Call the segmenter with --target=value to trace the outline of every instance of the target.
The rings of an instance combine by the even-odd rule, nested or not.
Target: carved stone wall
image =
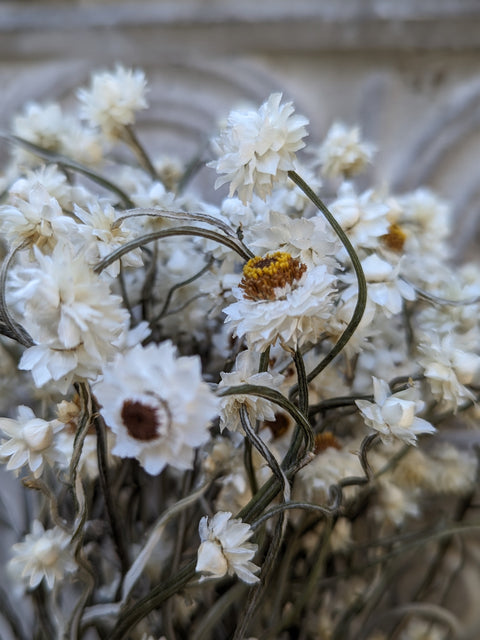
[[[13,113],[27,100],[73,102],[75,88],[87,82],[91,70],[113,66],[116,62],[144,68],[150,83],[150,109],[140,117],[140,134],[151,148],[188,158],[194,154],[229,108],[240,101],[260,102],[273,90],[282,90],[310,120],[311,143],[319,140],[334,119],[360,124],[366,137],[380,149],[370,179],[399,193],[426,183],[451,201],[458,219],[455,242],[458,255],[475,256],[479,242],[480,182],[480,2],[476,0],[347,0],[183,0],[148,2],[116,2],[112,0],[94,3],[10,2],[0,3],[0,128],[6,128]]]

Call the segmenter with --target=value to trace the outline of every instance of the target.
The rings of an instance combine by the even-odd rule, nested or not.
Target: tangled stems
[[[97,184],[118,196],[126,207],[133,208],[134,204],[127,194],[119,187],[104,177],[98,174],[87,167],[59,153],[46,149],[17,136],[7,134],[0,132],[0,137],[14,144],[16,144],[26,149],[30,152],[45,160],[76,172],[88,178]]]
[[[213,231],[197,227],[186,226],[174,228],[164,229],[141,236],[121,246],[95,265],[94,270],[98,274],[126,254],[134,250],[158,239],[166,237],[187,235],[204,237],[224,245],[234,250],[245,260],[249,260],[251,256],[246,251],[244,247],[239,245],[238,241]]]
[[[358,256],[349,239],[337,221],[322,201],[302,178],[294,171],[289,171],[288,175],[293,182],[300,188],[311,201],[323,214],[343,244],[351,260],[357,278],[358,286],[358,296],[353,315],[349,323],[337,342],[331,350],[313,370],[307,375],[307,381],[310,382],[325,369],[328,364],[341,352],[348,342],[359,325],[365,310],[367,299],[367,286],[365,276]],[[298,392],[298,387],[293,387],[291,394],[295,396]]]
[[[196,560],[192,560],[179,571],[177,575],[154,588],[146,596],[123,611],[120,615],[118,622],[111,635],[109,640],[121,640],[135,624],[188,584],[195,576]],[[302,430],[307,453],[312,450],[314,442],[313,432],[308,421],[298,408],[280,393],[267,387],[245,384],[222,389],[218,396],[239,395],[250,394],[270,400],[280,406],[292,416]],[[283,477],[290,480],[298,469],[298,462],[285,469],[285,460],[282,466],[285,470],[282,474],[282,480],[276,475],[272,476],[242,510],[236,516],[245,521],[252,520],[259,517],[268,504],[272,501],[284,485]]]
[[[221,397],[232,395],[251,395],[269,400],[273,402],[288,412],[298,425],[302,431],[304,436],[306,451],[312,451],[314,447],[314,435],[311,426],[303,413],[292,403],[279,392],[268,387],[259,385],[243,384],[222,389],[218,394]]]

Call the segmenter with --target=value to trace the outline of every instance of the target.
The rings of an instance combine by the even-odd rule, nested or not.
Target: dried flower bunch
[[[362,140],[360,130],[336,121],[322,143],[303,152],[308,123],[281,94],[272,94],[261,107],[232,111],[205,159],[205,176],[219,175],[215,186],[229,185],[228,196],[201,196],[190,186],[191,171],[177,158],[157,157],[144,147],[134,129],[138,111],[147,108],[147,83],[143,72],[120,67],[93,75],[90,86],[79,90],[79,115],[64,114],[59,104],[29,104],[12,124],[12,158],[3,171],[0,228],[4,247],[0,281],[0,372],[3,386],[0,451],[3,474],[27,505],[15,514],[1,501],[1,523],[11,541],[6,579],[13,588],[0,590],[2,623],[15,638],[192,638],[198,640],[248,637],[363,640],[474,637],[480,621],[462,622],[467,598],[453,598],[469,583],[463,567],[477,559],[475,537],[480,526],[474,511],[478,468],[480,365],[480,267],[476,265],[449,266],[449,207],[427,188],[399,195],[373,188],[360,192],[356,178],[374,158],[374,146]]]

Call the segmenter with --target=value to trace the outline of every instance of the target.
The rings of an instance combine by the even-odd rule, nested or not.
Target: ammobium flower
[[[18,366],[22,369],[31,370],[36,386],[40,387],[52,380],[56,381],[61,391],[65,392],[75,377],[79,379],[96,377],[105,363],[116,353],[115,342],[126,330],[128,314],[121,306],[121,298],[111,294],[107,283],[100,279],[88,266],[82,253],[75,254],[72,246],[59,242],[50,256],[43,255],[34,247],[37,264],[19,269],[16,274],[19,280],[25,283],[15,291],[17,300],[24,304],[23,323],[37,344],[25,351]]]
[[[216,169],[218,174],[227,174],[217,179],[215,189],[230,181],[230,197],[237,190],[240,198],[244,204],[251,200],[254,190],[263,200],[271,192],[274,181],[286,180],[287,172],[295,168],[295,152],[306,146],[302,140],[306,134],[305,125],[309,123],[305,117],[293,114],[294,110],[292,103],[280,104],[283,94],[277,93],[271,95],[259,110],[232,111],[228,118],[227,125],[214,142],[214,149],[219,157],[217,161],[210,163]]]
[[[232,519],[232,513],[219,511],[212,518],[204,517],[200,520],[199,529],[201,544],[198,550],[196,571],[207,574],[207,577],[220,578],[227,574],[232,575],[236,574],[243,581],[249,584],[257,583],[260,579],[254,575],[260,569],[251,561],[257,549],[257,545],[246,541],[252,536],[253,532],[249,524],[243,522],[239,519]]]
[[[118,217],[112,205],[105,201],[96,201],[88,204],[86,210],[74,204],[74,215],[84,224],[79,227],[91,234],[91,238],[84,238],[88,245],[93,251],[92,262],[96,262],[105,257],[118,248],[133,239],[133,231],[125,224],[115,224]],[[143,263],[141,249],[136,249],[123,256],[121,262],[123,267],[141,267]],[[116,277],[120,271],[120,263],[118,259],[104,271],[112,277]]]
[[[32,589],[36,588],[44,578],[48,588],[52,589],[56,581],[63,579],[66,573],[76,572],[77,566],[69,548],[70,538],[61,528],[55,527],[45,531],[41,523],[36,519],[33,524],[31,533],[26,535],[24,541],[13,545],[12,549],[15,554],[9,563],[9,569]]]
[[[440,403],[444,409],[452,409],[456,411],[462,402],[475,399],[475,394],[469,389],[467,385],[478,385],[480,381],[480,355],[459,348],[455,342],[456,337],[452,332],[440,338],[435,335],[422,335],[418,348],[420,355],[417,362],[423,367],[425,377],[431,389],[432,394]]]
[[[0,207],[0,229],[11,245],[19,245],[23,243],[30,247],[36,245],[45,252],[51,251],[61,236],[66,237],[78,234],[77,225],[72,218],[65,216],[57,200],[49,194],[45,187],[39,183],[33,183],[25,197],[18,197],[15,193],[16,184],[22,181],[18,180],[12,187],[9,203]]]
[[[8,458],[7,470],[14,470],[16,474],[26,464],[37,478],[41,475],[45,462],[52,462],[54,457],[54,449],[53,444],[54,434],[63,427],[59,421],[46,421],[36,417],[33,411],[28,407],[21,405],[18,409],[18,419],[0,418],[0,431],[9,436],[9,440],[3,441],[0,447],[0,459]]]
[[[364,400],[356,400],[356,405],[360,410],[366,425],[378,432],[384,442],[390,442],[393,438],[397,438],[408,444],[416,444],[417,434],[432,433],[436,431],[435,427],[424,419],[415,416],[415,414],[423,409],[423,402],[416,399],[416,390],[412,387],[392,395],[388,383],[373,376],[374,398],[374,403]]]
[[[140,70],[132,71],[117,65],[115,72],[104,72],[96,73],[92,76],[90,89],[79,89],[78,96],[83,105],[81,115],[85,118],[94,126],[99,126],[107,136],[115,138],[121,128],[134,123],[136,111],[147,107],[147,103],[145,98],[146,84],[144,73]]]
[[[117,438],[112,453],[121,457],[136,457],[149,474],[159,474],[167,464],[182,470],[191,468],[195,449],[209,440],[209,424],[217,413],[218,401],[201,378],[200,357],[176,357],[175,347],[169,340],[159,345],[151,344],[144,348],[139,345],[120,355],[103,371],[103,379],[94,385],[94,392],[101,405],[101,413]]]
[[[362,142],[360,135],[360,131],[358,127],[347,128],[345,124],[336,121],[332,126],[318,152],[318,160],[322,167],[322,173],[327,176],[332,177],[342,176],[349,177],[361,171],[372,158],[376,147],[368,143]]]
[[[263,349],[279,340],[284,344],[294,348],[308,342],[316,342],[324,329],[332,308],[331,296],[335,277],[329,273],[325,265],[309,268],[297,258],[293,258],[289,253],[279,251],[262,257],[253,258],[244,266],[242,282],[233,292],[238,301],[223,309],[227,315],[226,322],[232,322],[235,332],[239,336],[246,336],[248,346]]]
[[[244,405],[253,424],[257,420],[275,420],[275,410],[268,400],[250,395],[241,395],[224,396],[221,401],[220,425],[222,429],[226,427],[232,431],[241,429],[240,408]],[[218,386],[219,389],[236,385],[247,384],[267,386],[274,389],[278,389],[282,383],[284,378],[281,374],[273,374],[269,372],[258,372],[259,357],[253,354],[249,349],[240,353],[237,357],[235,365],[235,370],[229,373],[221,373],[221,380]]]

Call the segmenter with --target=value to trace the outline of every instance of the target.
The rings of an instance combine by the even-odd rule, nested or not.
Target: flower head
[[[251,199],[254,191],[263,199],[271,192],[274,182],[285,180],[288,171],[295,168],[295,152],[305,146],[302,139],[306,134],[305,126],[309,122],[304,116],[293,115],[294,109],[291,103],[281,104],[282,94],[277,93],[271,95],[258,111],[248,110],[231,112],[225,128],[214,142],[214,147],[219,157],[217,161],[211,163],[218,173],[226,175],[217,179],[215,189],[230,181],[230,197],[237,190],[240,198],[244,204]]]
[[[244,267],[242,280],[238,288],[234,289],[233,294],[238,300],[223,310],[227,315],[226,322],[232,322],[237,335],[245,335],[248,345],[262,349],[274,343],[279,339],[283,344],[296,347],[308,342],[315,342],[320,335],[331,313],[334,276],[329,273],[325,264],[308,269],[306,265],[286,252],[280,251],[266,256],[252,258]]]
[[[70,538],[64,531],[57,526],[45,531],[41,523],[35,519],[32,528],[32,532],[26,535],[24,541],[13,545],[14,556],[9,563],[9,568],[32,589],[38,586],[44,578],[48,588],[52,589],[56,581],[63,579],[65,574],[75,572],[77,567],[69,548]]]
[[[358,127],[348,128],[343,123],[337,122],[332,125],[318,152],[318,160],[322,167],[323,174],[330,177],[342,176],[349,177],[361,171],[365,166],[371,160],[375,150],[374,146],[368,143],[362,142],[360,136],[360,131]]]
[[[133,231],[124,224],[116,223],[118,217],[114,208],[107,202],[97,202],[88,203],[86,210],[74,204],[74,212],[76,216],[82,223],[81,228],[86,230],[90,237],[87,241],[93,249],[92,261],[96,261],[103,258],[133,238]],[[140,267],[143,263],[140,248],[127,253],[122,259],[122,267]],[[120,261],[116,261],[105,270],[110,276],[115,277],[120,273]]]
[[[98,138],[91,129],[84,126],[77,118],[63,113],[59,104],[51,103],[42,105],[31,101],[26,105],[24,113],[15,117],[12,128],[15,135],[44,149],[58,152],[83,163],[90,164],[98,163],[102,155],[102,150]],[[20,148],[16,153],[17,158],[22,164],[37,165],[41,162],[37,156]]]
[[[33,411],[28,407],[21,405],[18,409],[18,419],[0,418],[0,431],[9,436],[8,440],[2,442],[0,449],[0,458],[8,458],[7,469],[12,470],[17,474],[22,467],[27,465],[35,477],[39,477],[43,470],[45,462],[52,462],[55,456],[53,446],[54,434],[63,427],[58,421],[46,421],[36,417]]]
[[[37,344],[24,351],[19,367],[31,371],[36,385],[40,387],[52,380],[57,382],[64,392],[74,379],[95,378],[105,362],[116,352],[115,341],[126,331],[127,313],[120,305],[122,299],[111,294],[107,283],[101,279],[89,268],[83,253],[75,254],[70,244],[58,243],[50,256],[43,255],[34,247],[37,264],[19,269],[17,275],[22,284],[15,292],[16,299],[24,305],[24,325]]]
[[[134,123],[136,111],[147,107],[147,103],[145,98],[146,84],[144,73],[139,70],[133,71],[118,65],[115,72],[102,72],[93,74],[90,89],[79,89],[78,96],[82,104],[82,116],[88,120],[92,125],[100,127],[109,138],[117,138],[119,130],[123,127]]]
[[[468,387],[468,385],[477,385],[480,381],[480,356],[473,352],[464,350],[456,342],[454,334],[450,333],[440,338],[436,335],[423,335],[418,347],[421,355],[418,359],[419,364],[423,367],[425,376],[429,384],[432,394],[441,404],[444,408],[456,410],[463,401],[475,399],[475,395]]]
[[[13,193],[10,197],[10,202],[0,207],[0,229],[9,242],[13,245],[24,244],[31,247],[35,244],[45,252],[51,251],[61,236],[67,237],[76,233],[78,226],[72,218],[64,215],[58,201],[50,195],[44,186],[39,183],[33,183],[24,198],[14,195],[16,186],[19,181],[12,186]]]
[[[207,442],[210,436],[208,427],[217,413],[218,401],[201,378],[200,361],[198,357],[176,357],[176,349],[169,340],[159,345],[151,344],[144,348],[138,345],[122,354],[118,354],[114,361],[104,369],[102,379],[94,384],[94,392],[101,405],[101,413],[117,438],[112,453],[121,457],[136,457],[149,474],[159,474],[167,464],[181,470],[191,468],[195,448]]]
[[[366,400],[356,400],[356,405],[360,410],[366,425],[378,432],[384,442],[389,442],[396,437],[407,444],[416,444],[418,434],[436,432],[435,427],[425,420],[414,415],[423,409],[423,402],[416,400],[416,390],[412,387],[392,395],[388,384],[384,381],[373,377],[374,399],[373,403]]]
[[[232,519],[232,513],[219,511],[211,518],[206,516],[201,519],[199,525],[199,532],[202,543],[198,549],[196,571],[206,573],[208,577],[220,578],[227,574],[231,575],[236,574],[240,579],[249,584],[257,583],[260,579],[255,575],[260,569],[251,561],[257,549],[257,545],[246,541],[252,536],[253,532],[249,524],[243,522],[239,519]]]
[[[252,421],[259,420],[275,420],[275,411],[269,401],[249,394],[241,394],[237,395],[226,396],[221,399],[220,428],[226,427],[232,431],[241,427],[239,410],[243,405],[246,409]],[[218,386],[219,389],[242,384],[247,384],[267,386],[274,389],[278,389],[285,378],[280,374],[273,374],[269,372],[258,372],[258,357],[253,356],[252,351],[248,350],[242,352],[237,356],[235,370],[229,373],[221,373],[221,380]]]

